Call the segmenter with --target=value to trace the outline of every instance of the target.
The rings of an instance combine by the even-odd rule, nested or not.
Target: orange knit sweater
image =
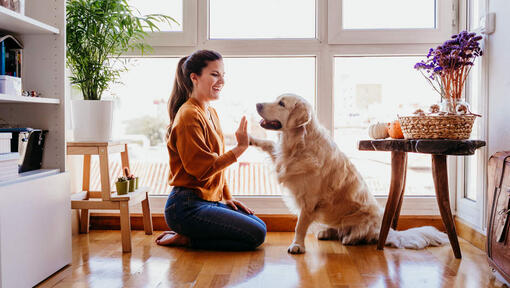
[[[224,169],[236,161],[236,157],[232,151],[225,152],[224,138],[221,129],[216,111],[211,107],[208,108],[212,119],[213,124],[207,118],[206,113],[195,99],[191,98],[181,106],[173,122],[167,145],[170,161],[169,185],[178,186],[196,189],[202,199],[209,201],[219,201],[223,199],[228,200],[232,198],[231,194],[225,180]]]

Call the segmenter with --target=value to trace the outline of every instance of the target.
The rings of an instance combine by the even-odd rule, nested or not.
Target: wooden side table
[[[144,231],[146,235],[152,235],[153,229],[148,194],[149,189],[146,187],[141,187],[135,191],[124,195],[117,195],[115,191],[110,190],[111,185],[109,174],[109,154],[114,153],[121,153],[122,167],[129,167],[128,147],[126,143],[114,142],[67,142],[67,155],[84,155],[83,174],[82,193],[72,194],[71,209],[81,209],[80,226],[80,233],[89,233],[89,209],[97,209],[120,210],[120,216],[122,247],[123,252],[131,252],[131,227],[130,222],[129,207],[141,202],[143,214]],[[90,169],[91,155],[99,155],[101,186],[101,191],[90,191]]]
[[[448,186],[447,165],[447,155],[473,155],[476,149],[485,146],[485,141],[475,140],[458,140],[426,139],[409,140],[400,139],[384,140],[363,140],[358,142],[358,149],[366,151],[391,151],[391,180],[388,198],[385,209],[377,247],[379,250],[383,250],[390,227],[396,229],[402,204],[405,186],[407,167],[407,152],[431,154],[432,158],[432,171],[436,196],[442,220],[445,226],[454,254],[456,258],[461,258],[461,253],[454,222],[450,207]]]

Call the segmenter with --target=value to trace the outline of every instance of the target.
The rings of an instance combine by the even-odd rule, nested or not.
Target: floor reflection
[[[300,255],[291,255],[287,253],[287,247],[292,240],[293,233],[268,233],[265,243],[257,251],[235,252],[219,252],[163,247],[154,244],[155,235],[147,236],[141,231],[132,231],[133,249],[132,253],[121,253],[120,236],[119,231],[92,231],[87,235],[80,235],[73,238],[73,263],[40,285],[40,287],[261,287],[265,288],[308,287],[407,287],[415,288],[424,287],[499,287],[500,283],[490,279],[485,253],[462,240],[461,247],[463,254],[463,259],[455,259],[450,246],[429,248],[424,250],[411,250],[387,248],[382,251],[376,250],[375,245],[343,246],[337,241],[319,241],[311,234],[306,237],[307,253]]]

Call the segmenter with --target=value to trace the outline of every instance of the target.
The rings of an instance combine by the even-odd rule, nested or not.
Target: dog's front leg
[[[274,141],[256,138],[256,137],[249,136],[249,144],[260,148],[264,151],[266,152],[270,155],[272,160],[275,161],[276,155],[276,144]]]
[[[292,244],[288,248],[288,252],[292,254],[298,254],[305,253],[305,245],[304,241],[309,226],[313,220],[310,214],[307,213],[302,210],[299,215],[295,231],[295,236]]]

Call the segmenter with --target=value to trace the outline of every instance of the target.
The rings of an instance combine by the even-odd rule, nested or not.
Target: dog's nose
[[[263,108],[263,104],[261,103],[257,103],[256,106],[258,112],[261,112]]]

